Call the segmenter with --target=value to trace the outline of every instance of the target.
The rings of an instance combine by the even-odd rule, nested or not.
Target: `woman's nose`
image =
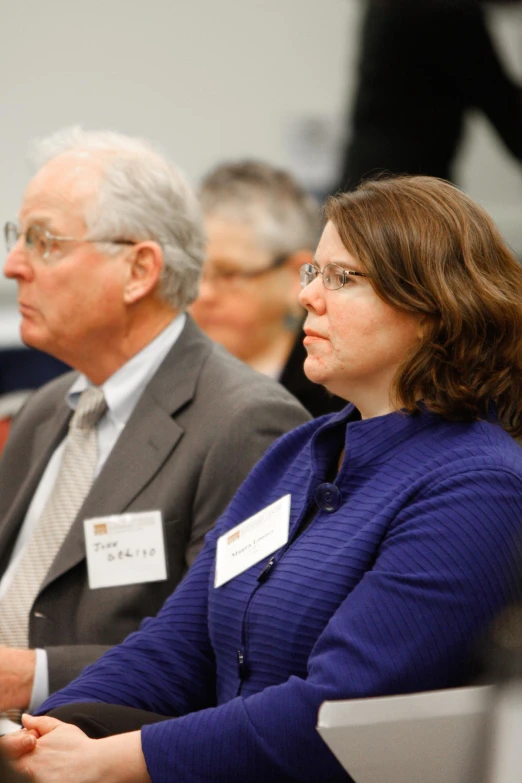
[[[298,301],[306,310],[316,312],[322,312],[325,308],[325,291],[321,275],[318,275],[315,279],[303,288],[298,295]]]

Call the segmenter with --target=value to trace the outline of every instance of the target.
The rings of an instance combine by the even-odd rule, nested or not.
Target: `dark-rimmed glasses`
[[[57,247],[53,248],[53,243],[69,242],[73,241],[80,242],[104,243],[118,245],[135,245],[136,241],[119,239],[94,239],[90,238],[80,239],[74,237],[55,235],[50,232],[43,226],[39,224],[31,224],[23,233],[20,229],[18,224],[13,221],[7,221],[4,227],[4,234],[6,246],[8,253],[14,248],[20,237],[24,237],[25,245],[27,250],[35,252],[41,259],[48,260],[53,251],[60,249]]]
[[[206,265],[203,271],[203,279],[222,286],[233,285],[246,281],[260,277],[270,272],[283,266],[288,256],[282,255],[276,257],[269,265],[258,270],[220,269],[219,268],[210,270]]]
[[[351,281],[350,277],[369,277],[368,274],[352,270],[348,270],[335,263],[326,264],[321,271],[315,266],[307,262],[299,268],[301,285],[304,288],[316,279],[321,274],[324,286],[329,290],[336,290],[341,288]]]

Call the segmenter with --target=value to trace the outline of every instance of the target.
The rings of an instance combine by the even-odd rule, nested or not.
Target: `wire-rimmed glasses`
[[[34,253],[40,258],[47,261],[54,253],[60,250],[59,244],[63,242],[89,242],[104,243],[120,245],[134,245],[137,243],[132,240],[114,239],[79,239],[75,237],[55,235],[50,232],[43,226],[37,223],[29,225],[25,231],[21,231],[19,225],[13,221],[7,221],[4,227],[4,234],[7,251],[10,253],[20,238],[24,236],[25,246],[28,251]]]
[[[312,264],[306,263],[301,266],[299,270],[301,285],[304,289],[307,286],[321,274],[325,288],[331,290],[336,290],[341,288],[351,281],[350,277],[369,277],[369,275],[359,271],[349,270],[335,263],[328,263],[320,270]]]

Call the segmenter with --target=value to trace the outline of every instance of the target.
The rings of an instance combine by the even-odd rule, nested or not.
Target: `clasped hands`
[[[62,722],[50,716],[34,717],[25,713],[22,717],[23,729],[0,739],[0,752],[10,760],[16,770],[26,775],[32,783],[63,783],[70,781],[76,783],[146,783],[151,783],[141,748],[141,735],[139,731],[95,740],[90,738],[76,726]]]
[[[44,783],[72,780],[83,781],[84,777],[70,777],[72,771],[70,762],[79,755],[78,750],[89,743],[94,743],[81,730],[74,726],[66,724],[48,716],[36,717],[25,714],[21,717],[24,729],[5,736],[0,740],[0,750],[5,758],[9,759],[16,770],[28,776],[29,780]],[[84,781],[97,779],[87,776]],[[67,763],[65,755],[69,755],[69,763]]]

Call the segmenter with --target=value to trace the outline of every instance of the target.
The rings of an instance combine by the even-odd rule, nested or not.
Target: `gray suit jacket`
[[[276,437],[310,418],[303,408],[279,384],[255,372],[211,342],[188,317],[184,331],[145,390],[127,424],[90,491],[37,596],[29,618],[29,646],[47,648],[51,692],[65,685],[87,665],[138,627],[143,616],[155,614],[182,577],[202,545],[203,539],[252,467]],[[76,375],[70,372],[35,392],[14,423],[0,463],[0,576],[4,572],[30,502],[51,455],[66,434],[71,413],[64,398]],[[158,509],[162,512],[168,563],[167,581],[92,590],[88,589],[82,520],[95,516]]]

